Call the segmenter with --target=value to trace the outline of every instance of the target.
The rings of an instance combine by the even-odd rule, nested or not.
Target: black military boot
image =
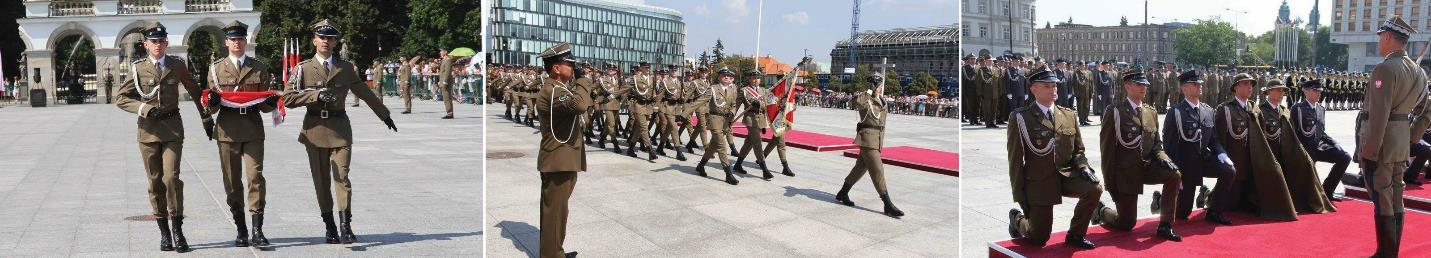
[[[1383,257],[1397,257],[1391,254],[1392,252],[1389,246],[1391,239],[1387,236],[1392,233],[1390,224],[1394,223],[1394,216],[1375,216],[1374,219],[1376,243],[1377,242],[1376,252],[1370,256],[1374,258]]]
[[[694,154],[694,149],[696,146],[696,139],[699,135],[691,137],[691,138],[685,146],[688,153],[693,154]]]
[[[1182,242],[1182,237],[1173,230],[1171,223],[1167,222],[1160,222],[1157,229],[1157,236],[1176,242]]]
[[[747,174],[747,173],[743,167],[743,163],[744,157],[738,157],[736,161],[736,162],[733,163],[733,167],[732,170],[736,173],[743,174]]]
[[[706,166],[708,162],[707,160],[703,160],[699,162],[695,168],[695,172],[699,175],[703,177],[706,177],[707,175],[705,171],[705,166]]]
[[[845,183],[836,195],[835,198],[838,203],[848,206],[853,206],[854,204],[849,198],[848,194],[854,184]]]
[[[1200,186],[1199,188],[1197,197],[1195,199],[1195,207],[1200,208],[1205,208],[1207,202],[1210,197],[1210,190],[1205,186]]]
[[[249,238],[248,233],[248,228],[246,224],[246,220],[243,215],[244,215],[244,211],[232,211],[233,219],[237,230],[237,234],[234,243],[234,247],[248,247],[250,244],[248,240]]]
[[[622,153],[622,148],[620,147],[619,140],[618,140],[614,137],[612,137],[612,144],[613,152],[617,153],[618,154]]]
[[[1021,239],[1025,237],[1022,233],[1022,229],[1020,227],[1019,219],[1022,215],[1020,210],[1017,208],[1012,208],[1009,212],[1009,224],[1008,231],[1012,239]]]
[[[786,163],[782,162],[783,170],[781,173],[781,174],[792,177],[795,176],[795,175],[790,168],[788,163]]]
[[[341,229],[341,242],[344,244],[351,244],[357,241],[357,237],[353,232],[351,228],[351,221],[352,215],[351,210],[340,211]]]
[[[182,230],[183,218],[175,218],[171,220],[171,229],[173,233],[174,247],[175,251],[181,253],[185,253],[190,251],[190,247],[187,242]]]
[[[607,136],[606,136],[604,132],[602,133],[601,133],[597,141],[597,148],[600,149],[604,149]]]
[[[902,211],[895,207],[887,193],[885,194],[881,194],[880,197],[884,204],[884,214],[891,217],[899,218],[905,215]]]
[[[270,244],[269,240],[265,237],[262,230],[264,217],[262,214],[251,214],[252,220],[252,231],[251,235],[250,244],[258,247],[269,246]]]
[[[762,172],[762,179],[769,181],[769,180],[773,178],[773,174],[769,171],[766,165],[763,161],[759,161],[757,162]]]
[[[1084,249],[1092,249],[1097,246],[1090,241],[1086,240],[1084,236],[1072,235],[1071,234],[1066,236],[1065,240],[1064,245]]]
[[[174,250],[171,232],[169,224],[169,220],[166,218],[157,218],[156,221],[158,225],[159,229],[161,233],[160,251],[172,251]]]
[[[726,177],[725,182],[731,185],[738,185],[739,181],[735,177],[732,172],[732,171],[731,167],[727,166],[726,165],[723,169],[725,173]]]
[[[676,159],[679,161],[687,161],[687,158],[683,155],[685,154],[677,149],[673,149],[674,152],[678,154],[676,154]]]
[[[648,152],[648,161],[653,161],[657,159],[657,153],[654,151],[652,146],[647,146],[646,148],[646,152]]]
[[[337,231],[337,229],[332,213],[324,212],[322,215],[323,222],[325,223],[325,243],[330,244],[339,244],[339,237]]]
[[[628,140],[627,143],[627,148],[626,155],[630,157],[637,157],[635,153],[636,147],[635,149],[634,145],[636,141],[634,140]],[[619,149],[618,147],[618,151],[619,153]]]

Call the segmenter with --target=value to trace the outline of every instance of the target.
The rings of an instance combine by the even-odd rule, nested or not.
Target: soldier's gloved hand
[[[1162,167],[1166,169],[1175,171],[1179,170],[1179,169],[1173,161],[1165,159],[1163,159],[1159,161],[1159,162]]]
[[[214,138],[215,123],[212,117],[204,117],[203,120],[203,127],[209,140],[212,141]]]
[[[160,114],[159,108],[150,108],[144,115],[145,118],[156,119],[160,118],[156,116]]]
[[[327,102],[333,102],[337,101],[337,99],[334,92],[329,89],[331,88],[323,88],[318,90],[318,97],[320,101]]]
[[[211,107],[215,107],[219,106],[219,105],[222,100],[221,101],[221,96],[217,90],[210,90],[209,93],[208,100],[209,98],[208,105]]]
[[[264,105],[273,106],[277,106],[279,101],[279,97],[277,96],[270,96],[264,101]]]
[[[1233,165],[1233,162],[1227,154],[1223,153],[1218,155],[1218,160],[1219,160],[1223,163],[1229,165]]]
[[[1007,98],[1011,100],[1012,100],[1012,94],[1007,94]]]
[[[389,117],[383,117],[382,120],[388,128],[394,131],[395,132],[397,132],[397,128],[393,120]]]

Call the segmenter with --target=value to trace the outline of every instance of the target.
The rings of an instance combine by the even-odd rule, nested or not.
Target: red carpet
[[[1077,250],[1062,245],[1065,232],[1055,232],[1045,247],[1019,246],[1008,240],[988,243],[989,257],[1237,257],[1364,257],[1374,252],[1376,246],[1373,227],[1371,202],[1350,200],[1336,203],[1339,212],[1324,214],[1302,214],[1299,221],[1281,222],[1262,220],[1243,212],[1230,213],[1228,217],[1236,224],[1232,226],[1215,226],[1204,220],[1200,210],[1195,212],[1190,220],[1176,223],[1175,228],[1184,238],[1183,242],[1166,241],[1155,236],[1157,217],[1152,217],[1139,220],[1139,226],[1131,232],[1110,232],[1098,226],[1090,226],[1088,239],[1100,247],[1090,250]],[[1422,232],[1431,226],[1431,214],[1408,210],[1400,249],[1402,257],[1426,257],[1426,250],[1431,247],[1431,234]]]
[[[954,176],[958,176],[958,168],[959,164],[958,153],[948,152],[909,146],[898,146],[896,147],[884,147],[881,151],[881,158],[884,163],[919,170]],[[843,155],[847,157],[858,158],[858,149],[857,149],[846,150]]]
[[[1403,193],[1405,197],[1404,204],[1407,208],[1417,209],[1424,211],[1431,211],[1431,186],[1424,185],[1418,186],[1408,184]],[[1352,197],[1365,199],[1369,199],[1369,194],[1365,189],[1357,187],[1346,186],[1346,194]]]
[[[853,138],[801,131],[797,130],[787,131],[785,136],[786,146],[792,147],[820,152],[845,150],[858,148],[858,146],[853,144]],[[732,135],[739,138],[735,141],[741,141],[747,134],[744,127],[740,127],[732,129]],[[770,130],[763,130],[762,137],[763,141],[769,142],[773,136]]]

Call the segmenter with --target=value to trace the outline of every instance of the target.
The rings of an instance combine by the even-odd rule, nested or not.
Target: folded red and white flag
[[[219,91],[220,99],[219,104],[226,107],[235,108],[246,108],[263,103],[269,96],[278,97],[282,96],[274,91],[240,92],[225,92]],[[274,127],[283,123],[286,116],[286,109],[280,97],[277,107],[271,114]],[[211,89],[205,89],[201,98],[201,103],[207,107],[212,100],[209,98]]]

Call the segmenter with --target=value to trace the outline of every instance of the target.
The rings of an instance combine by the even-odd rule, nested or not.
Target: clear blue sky
[[[1275,20],[1283,0],[1152,0],[1148,2],[1148,22],[1153,23],[1162,23],[1175,21],[1193,23],[1198,19],[1219,19],[1237,25],[1241,31],[1257,36],[1273,29]],[[1071,16],[1075,23],[1099,26],[1118,25],[1120,17],[1127,16],[1130,24],[1143,23],[1145,0],[1045,0],[1037,2],[1037,16],[1039,27],[1048,22],[1057,23],[1067,21]],[[1314,4],[1314,0],[1293,0],[1287,1],[1292,19],[1301,18],[1306,24],[1310,12]],[[1322,26],[1330,25],[1332,0],[1321,0],[1320,13]]]
[[[794,64],[804,55],[806,48],[816,61],[829,64],[829,53],[837,41],[849,38],[853,0],[765,0],[763,7],[763,30],[760,53],[774,56],[782,62]],[[727,54],[753,55],[756,47],[756,29],[759,0],[644,0],[646,4],[674,9],[682,12],[687,28],[687,55],[695,59],[704,50],[709,50],[718,38],[722,39]],[[953,24],[958,20],[959,2],[955,0],[862,0],[860,31]],[[642,0],[625,0],[637,2]]]

